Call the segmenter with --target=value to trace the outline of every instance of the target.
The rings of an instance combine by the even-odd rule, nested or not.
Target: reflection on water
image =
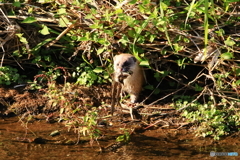
[[[44,121],[36,122],[32,124],[28,123],[28,129],[26,129],[22,126],[17,117],[12,118],[0,119],[0,159],[4,160],[6,159],[10,160],[14,159],[29,160],[71,160],[88,160],[92,159],[97,160],[133,160],[137,159],[141,160],[156,159],[164,159],[162,160],[176,159],[240,159],[240,156],[232,156],[210,157],[210,151],[221,152],[235,152],[240,153],[239,140],[238,136],[232,137],[228,137],[223,140],[215,142],[207,138],[195,138],[186,131],[176,132],[176,133],[169,130],[163,130],[147,131],[143,133],[139,133],[131,137],[131,141],[128,145],[124,145],[115,152],[104,151],[99,148],[103,148],[116,141],[113,140],[99,140],[100,147],[96,142],[91,148],[88,142],[81,142],[77,145],[70,143],[65,143],[67,142],[76,141],[77,136],[73,133],[69,133],[65,127],[59,123],[50,124]],[[53,130],[58,130],[62,133],[58,136],[52,137],[49,135]],[[39,141],[35,141],[37,136],[41,140]]]

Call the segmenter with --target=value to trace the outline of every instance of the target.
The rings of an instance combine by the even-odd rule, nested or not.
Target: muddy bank
[[[52,100],[62,96],[66,97],[66,99],[72,99],[74,98],[76,105],[80,105],[84,106],[86,103],[90,106],[99,106],[102,102],[106,103],[110,103],[110,86],[106,85],[101,87],[97,86],[88,87],[76,86],[73,84],[68,84],[72,86],[66,88],[69,90],[65,90],[64,86],[58,85],[53,84],[54,90],[45,88],[38,90],[32,90],[29,85],[28,85],[14,89],[15,88],[8,88],[0,87],[0,116],[6,116],[9,114],[21,115],[27,112],[34,115],[41,114],[49,114],[60,110],[61,105],[56,105]],[[78,96],[77,100],[74,96]]]

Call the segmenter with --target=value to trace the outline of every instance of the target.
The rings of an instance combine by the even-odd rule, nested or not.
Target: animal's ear
[[[135,57],[131,57],[131,58],[135,63],[137,61]]]

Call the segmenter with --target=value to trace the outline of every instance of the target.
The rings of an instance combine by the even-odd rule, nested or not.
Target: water
[[[235,160],[240,159],[240,156],[226,156],[210,157],[210,151],[221,152],[236,152],[240,155],[239,139],[238,135],[226,137],[226,138],[220,141],[214,141],[210,138],[197,138],[187,130],[181,129],[178,130],[174,129],[166,129],[148,130],[142,133],[136,133],[132,135],[130,143],[117,148],[113,151],[109,151],[108,146],[112,146],[116,144],[114,135],[108,136],[107,130],[105,138],[99,139],[98,143],[94,142],[92,146],[90,145],[88,141],[82,141],[78,144],[74,143],[77,141],[77,134],[72,132],[68,132],[66,128],[60,123],[55,123],[51,124],[44,121],[36,121],[27,124],[19,122],[18,117],[0,119],[0,159],[3,160],[69,160],[92,160],[90,159],[99,160],[147,160],[149,159],[154,160],[161,159],[165,160],[178,159],[222,159],[233,159]],[[57,130],[61,133],[53,137],[49,135],[51,133]]]

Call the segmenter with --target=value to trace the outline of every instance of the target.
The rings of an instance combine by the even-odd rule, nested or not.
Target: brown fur
[[[142,89],[142,86],[144,82],[144,74],[142,68],[139,64],[139,63],[133,55],[129,54],[119,54],[121,55],[116,55],[114,58],[114,81],[121,83],[123,91],[124,91],[130,94],[130,98],[132,103],[133,103],[137,102],[139,95]]]

